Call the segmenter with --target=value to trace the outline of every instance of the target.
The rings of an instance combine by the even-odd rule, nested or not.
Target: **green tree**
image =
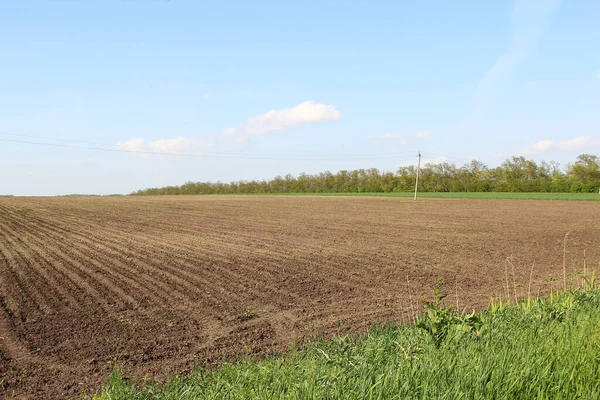
[[[589,154],[582,154],[577,157],[577,161],[569,166],[567,170],[567,175],[571,185],[571,190],[575,192],[597,192],[600,188],[600,159],[598,156]]]

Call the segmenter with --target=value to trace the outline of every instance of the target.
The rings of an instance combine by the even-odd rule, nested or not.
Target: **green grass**
[[[600,399],[600,289],[585,290],[578,289],[512,306],[497,302],[490,309],[475,316],[461,316],[453,312],[448,320],[448,308],[437,310],[433,301],[431,313],[423,315],[420,325],[389,325],[375,328],[360,338],[338,337],[331,341],[315,343],[301,350],[291,350],[288,354],[259,361],[245,361],[221,367],[209,373],[198,371],[188,376],[176,377],[164,385],[149,382],[137,384],[122,378],[116,373],[111,376],[98,399],[379,399],[576,399]],[[446,329],[441,341],[429,330],[421,328],[434,326]]]
[[[469,199],[505,199],[528,200],[564,200],[587,201],[600,201],[600,194],[596,193],[543,193],[531,192],[527,193],[517,192],[421,192],[418,197],[421,198],[446,198]],[[415,193],[407,192],[364,192],[362,193],[282,193],[264,194],[267,195],[282,195],[305,196],[364,196],[389,197],[412,198]]]

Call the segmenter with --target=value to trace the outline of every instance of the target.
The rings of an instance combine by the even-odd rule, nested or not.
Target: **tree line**
[[[479,161],[474,160],[462,166],[447,162],[426,164],[421,168],[419,178],[419,191],[428,192],[598,192],[600,188],[600,157],[590,154],[582,154],[577,157],[576,161],[563,168],[556,162],[536,162],[521,156],[508,158],[499,167],[491,168]],[[381,171],[375,168],[351,170],[344,170],[334,173],[328,171],[316,174],[301,174],[295,177],[290,174],[267,180],[236,181],[228,183],[218,182],[187,182],[182,185],[139,190],[131,195],[166,195],[279,193],[402,192],[414,190],[417,170],[415,166],[404,166],[393,172]]]

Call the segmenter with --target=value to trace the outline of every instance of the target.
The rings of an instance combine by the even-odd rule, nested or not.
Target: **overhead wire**
[[[102,143],[68,139],[56,138],[41,136],[30,135],[0,132],[0,135],[4,135],[20,137],[40,139],[52,141],[57,141],[71,143],[77,143],[114,148],[115,145],[111,144]],[[393,157],[405,155],[412,155],[414,152],[396,152],[392,153],[370,153],[348,154],[337,154],[331,155],[325,154],[307,155],[295,156],[298,157],[356,157],[379,156],[388,156]],[[259,153],[246,153],[208,151],[201,154],[209,154],[245,156],[273,156],[269,154]],[[184,154],[189,154],[191,152],[173,149],[163,153]],[[149,152],[158,153],[146,145],[137,146]],[[120,150],[124,150],[127,152],[140,152],[136,150],[126,149],[117,149]]]
[[[140,154],[200,158],[246,159],[253,160],[310,160],[314,161],[323,160],[351,160],[374,159],[388,159],[393,158],[397,159],[404,154],[400,153],[351,154],[325,155],[298,156],[290,155],[292,156],[282,155],[278,156],[262,154],[242,153],[231,153],[209,152],[194,153],[175,150],[167,152],[142,150],[136,149],[123,149],[111,147],[96,147],[99,146],[113,146],[98,143],[42,137],[36,137],[48,140],[55,140],[69,143],[94,144],[94,146],[80,146],[65,144],[41,142],[24,140],[10,139],[0,138],[1,142],[19,143],[42,146],[88,150],[106,151],[111,152]],[[8,134],[0,132],[0,134],[32,138],[37,138],[32,135]]]

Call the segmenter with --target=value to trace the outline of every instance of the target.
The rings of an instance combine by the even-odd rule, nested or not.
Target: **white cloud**
[[[446,157],[438,157],[436,158],[423,158],[421,161],[423,165],[428,165],[426,164],[435,165],[440,164],[448,161],[449,159]]]
[[[120,142],[117,144],[117,148],[123,150],[127,150],[133,152],[137,152],[142,150],[143,146],[144,140],[140,138],[134,138],[136,139],[132,139],[125,142]]]
[[[335,106],[331,105],[316,103],[311,100],[299,104],[293,107],[279,110],[272,109],[263,114],[257,115],[249,118],[245,125],[241,127],[227,129],[222,132],[222,137],[231,139],[242,140],[252,135],[262,135],[270,133],[278,132],[311,123],[317,123],[327,121],[336,121],[341,119],[341,113]]]
[[[142,138],[136,138],[116,144],[118,149],[125,150],[144,156],[149,156],[153,153],[157,153],[157,155],[172,154],[176,154],[201,155],[210,149],[211,145],[209,142],[179,136],[179,137],[167,139],[162,139],[149,142],[146,144]]]
[[[528,147],[521,152],[524,154],[534,154],[546,151],[547,150],[554,146],[554,141],[550,140],[542,140],[533,145]]]
[[[521,150],[520,154],[525,155],[530,155],[539,154],[549,150],[555,150],[570,151],[581,150],[589,148],[600,148],[600,139],[589,137],[591,136],[581,136],[570,140],[561,141],[545,140],[540,141],[528,147]]]
[[[280,131],[309,123],[314,123],[326,121],[338,121],[341,117],[341,113],[337,110],[335,106],[316,103],[313,101],[306,101],[294,107],[281,110],[277,110],[273,109],[263,114],[251,117],[246,124],[246,129],[249,134],[255,134],[260,135],[268,133]]]
[[[400,133],[385,133],[378,136],[373,139],[374,143],[379,143],[385,141],[394,141],[398,143],[405,144],[409,143],[412,139],[421,139],[430,138],[432,134],[432,130],[425,130],[412,135],[408,134]]]

